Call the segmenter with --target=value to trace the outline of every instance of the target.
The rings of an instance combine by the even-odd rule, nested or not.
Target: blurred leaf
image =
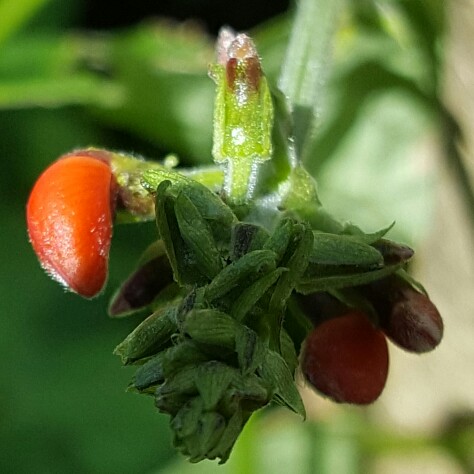
[[[198,163],[211,162],[212,114],[214,87],[211,80],[207,76],[207,65],[212,56],[212,45],[200,31],[191,31],[184,28],[172,28],[165,24],[143,25],[134,30],[120,34],[112,40],[106,57],[107,65],[114,80],[124,88],[124,100],[117,108],[98,108],[98,113],[103,120],[137,134]]]
[[[40,9],[51,0],[2,0],[0,3],[0,44],[2,43],[16,32]]]
[[[412,30],[418,41],[418,47],[423,49],[428,55],[428,59],[431,61],[434,72],[436,72],[438,63],[438,55],[437,53],[438,43],[444,33],[445,25],[445,3],[441,0],[419,0],[415,2],[408,0],[398,0],[396,7],[403,11],[406,20],[410,25]]]
[[[29,79],[21,81],[0,82],[0,109],[7,109],[40,107],[54,107],[77,104],[84,105],[91,105],[99,103],[108,106],[117,102],[122,95],[122,90],[114,84],[103,81],[91,75],[76,75],[72,77],[63,78]]]
[[[33,77],[42,77],[40,78],[53,77],[59,73],[65,72],[71,68],[76,60],[77,52],[73,45],[69,36],[29,34],[19,35],[14,41],[4,44],[0,50],[0,80],[7,80],[30,79]]]
[[[439,114],[439,102],[435,85],[434,69],[439,69],[439,46],[443,31],[443,7],[440,2],[410,2],[368,1],[363,2],[350,2],[350,11],[353,16],[345,15],[343,27],[338,33],[333,71],[327,89],[329,95],[323,112],[325,117],[305,156],[305,165],[318,180],[320,193],[326,206],[344,219],[349,219],[373,228],[385,223],[388,215],[398,221],[395,231],[402,239],[410,240],[421,235],[431,214],[433,171],[421,157],[415,160],[409,150],[434,128]]]
[[[414,145],[429,131],[430,117],[406,96],[397,91],[370,98],[367,103],[357,111],[357,119],[340,143],[333,143],[337,146],[331,159],[317,173],[320,193],[328,209],[341,219],[355,222],[363,228],[373,229],[385,224],[388,218],[396,220],[396,224],[391,234],[397,239],[410,243],[416,238],[420,238],[427,229],[433,211],[436,176],[436,169],[429,164],[429,148],[425,157]],[[319,165],[310,163],[317,170]]]
[[[452,414],[439,438],[439,441],[443,448],[449,450],[452,455],[462,464],[467,472],[473,472],[474,468],[474,453],[472,449],[474,445],[474,411],[457,412]]]
[[[335,85],[342,93],[337,102],[336,111],[329,122],[324,127],[324,132],[315,138],[310,151],[305,155],[307,167],[313,174],[317,175],[324,162],[334,156],[336,149],[343,141],[352,128],[358,124],[366,102],[377,94],[390,90],[401,91],[410,95],[421,105],[431,105],[430,100],[420,89],[415,82],[392,71],[379,62],[371,60],[357,65],[338,79]]]
[[[95,105],[100,104],[104,107],[110,107],[122,100],[123,92],[122,88],[108,79],[92,71],[86,71],[82,65],[84,48],[97,45],[96,41],[81,41],[70,35],[61,36],[55,35],[34,35],[20,37],[17,41],[6,44],[0,51],[0,109],[7,109],[45,107],[56,107],[76,104],[83,105]]]
[[[212,114],[214,87],[207,75],[207,66],[213,54],[211,42],[202,32],[163,23],[143,24],[133,30],[105,36],[91,35],[55,37],[42,36],[39,40],[27,38],[0,51],[0,108],[53,107],[75,104],[87,106],[99,116],[102,121],[138,135],[197,162],[211,162]]]
[[[291,15],[289,13],[270,19],[254,28],[249,34],[255,42],[258,51],[261,58],[264,73],[269,79],[270,84],[276,84],[283,60],[291,31]]]

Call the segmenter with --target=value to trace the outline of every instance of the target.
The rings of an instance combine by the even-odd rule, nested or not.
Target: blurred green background
[[[172,452],[166,417],[157,414],[150,400],[124,392],[131,375],[111,352],[136,324],[136,320],[111,321],[105,316],[108,298],[155,235],[154,225],[116,226],[111,254],[109,282],[105,294],[90,302],[65,292],[44,275],[29,244],[24,221],[24,207],[35,178],[55,158],[72,149],[91,146],[126,150],[160,160],[168,152],[176,152],[183,164],[210,163],[213,85],[206,75],[207,63],[212,59],[213,37],[222,23],[253,33],[269,78],[276,82],[290,33],[292,10],[288,2],[189,0],[166,2],[124,1],[112,9],[104,1],[54,0],[0,0],[0,222],[0,355],[2,362],[0,382],[0,473],[137,473],[212,472],[214,464],[187,465]],[[448,328],[457,288],[472,289],[472,193],[468,163],[455,146],[461,138],[460,126],[446,108],[444,98],[457,97],[456,85],[450,89],[446,65],[451,55],[470,65],[453,45],[467,40],[448,29],[450,18],[464,19],[462,10],[452,13],[451,3],[439,0],[361,1],[342,1],[331,50],[321,67],[326,68],[318,129],[305,160],[319,184],[322,201],[343,220],[351,220],[371,231],[397,220],[393,236],[421,249],[415,270],[422,275],[442,274],[442,282],[432,278]],[[472,351],[464,353],[448,340],[438,360],[427,357],[417,370],[432,372],[430,379],[403,370],[409,363],[393,361],[393,378],[381,400],[371,410],[340,409],[304,391],[311,421],[305,422],[269,409],[248,426],[230,462],[219,471],[245,473],[474,472],[474,453]],[[443,393],[433,372],[463,364],[466,372],[456,375],[462,387],[451,386],[445,399],[434,397],[434,423],[397,421],[397,412],[417,412],[409,400],[412,387],[422,385],[422,391],[412,395],[416,405],[432,392]],[[472,300],[466,299],[457,319],[467,344],[473,340]],[[472,84],[456,103],[472,100]],[[455,282],[455,291],[448,296],[446,281]],[[435,461],[438,471],[423,457],[427,454]],[[440,248],[440,231],[449,233]],[[441,266],[446,246],[452,249]]]

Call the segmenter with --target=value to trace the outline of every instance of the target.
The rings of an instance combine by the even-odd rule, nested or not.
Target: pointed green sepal
[[[264,362],[259,370],[262,377],[270,383],[274,390],[273,400],[278,404],[286,406],[293,411],[305,418],[306,414],[304,406],[295,384],[293,376],[288,366],[282,357],[274,351],[268,350],[265,356]]]
[[[232,381],[235,377],[236,369],[233,368],[221,362],[215,361],[210,361],[198,366],[197,372],[196,385],[201,397],[203,401],[204,410],[212,410],[216,408],[217,404],[220,400]]]

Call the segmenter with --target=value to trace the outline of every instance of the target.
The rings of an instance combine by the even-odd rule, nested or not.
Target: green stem
[[[241,205],[251,199],[256,183],[258,162],[251,160],[237,160],[229,159],[226,164],[227,167],[225,172],[224,185],[223,189],[228,199],[228,201],[236,205]]]
[[[219,166],[201,166],[194,168],[187,168],[179,169],[179,172],[185,176],[194,180],[205,186],[213,191],[221,189],[223,185],[224,177],[224,172]]]
[[[445,155],[450,166],[459,185],[460,192],[463,198],[468,215],[471,233],[474,237],[474,190],[469,172],[466,167],[462,156],[458,147],[462,141],[462,132],[457,122],[451,114],[443,107],[441,107],[441,116],[443,123]]]
[[[306,144],[313,132],[315,121],[321,106],[321,90],[328,75],[328,60],[331,42],[335,28],[340,0],[299,0],[289,44],[280,74],[279,87],[288,97],[294,108],[293,112],[295,128],[295,140],[297,151],[301,158],[306,148]]]

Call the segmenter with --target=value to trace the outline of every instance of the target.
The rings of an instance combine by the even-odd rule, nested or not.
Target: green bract
[[[282,405],[304,417],[305,411],[295,383],[297,356],[295,346],[299,347],[308,325],[294,318],[287,306],[295,291],[352,287],[362,282],[371,281],[397,270],[398,266],[384,266],[382,255],[362,239],[349,236],[314,232],[308,224],[282,215],[272,230],[239,219],[225,202],[202,185],[191,180],[170,182],[164,179],[158,186],[156,193],[156,217],[160,241],[147,251],[144,265],[161,257],[165,253],[172,269],[175,283],[159,289],[149,306],[157,308],[115,350],[125,364],[140,364],[131,387],[139,392],[153,396],[159,410],[169,415],[175,446],[193,462],[207,458],[225,461],[246,421],[254,411],[270,403]],[[338,256],[335,250],[339,245],[342,253]],[[164,265],[161,270],[170,272]]]

